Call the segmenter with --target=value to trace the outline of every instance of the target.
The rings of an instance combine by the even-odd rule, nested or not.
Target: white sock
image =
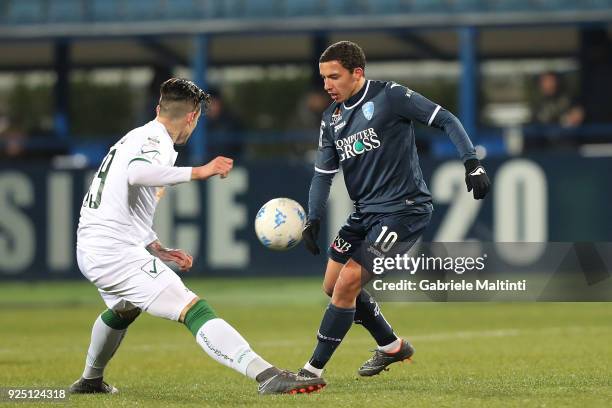
[[[259,374],[272,366],[253,351],[243,337],[230,325],[225,320],[218,318],[207,321],[198,331],[196,337],[196,341],[209,356],[218,362],[235,370],[242,374],[254,379]]]
[[[246,376],[252,379],[256,379],[258,375],[269,368],[273,367],[272,365],[260,357],[261,356],[256,355],[256,357],[251,361],[247,367],[246,372]]]
[[[118,348],[128,329],[122,330],[116,330],[111,328],[102,321],[101,316],[98,316],[92,328],[91,340],[87,355],[85,368],[82,376],[87,379],[98,378],[103,376],[104,369]]]
[[[389,344],[384,346],[378,346],[378,349],[386,353],[390,353],[398,351],[402,343],[400,338],[397,338],[396,340]]]
[[[319,377],[321,377],[324,369],[321,369],[314,367],[307,362],[304,366],[303,368]]]

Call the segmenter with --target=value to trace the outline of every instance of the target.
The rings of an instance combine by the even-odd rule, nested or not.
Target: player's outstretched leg
[[[399,347],[399,340],[392,328],[383,315],[380,306],[370,294],[364,289],[362,289],[356,299],[356,308],[354,322],[361,325],[368,330],[378,345],[380,349],[390,352]]]
[[[362,269],[360,265],[351,259],[343,266],[335,283],[333,290],[331,302],[326,309],[317,334],[317,344],[311,358],[298,373],[299,375],[308,376],[315,378],[321,376],[324,368],[334,352],[348,332],[353,323],[355,312],[356,298],[360,290]]]
[[[355,307],[354,322],[361,325],[367,329],[378,345],[377,349],[386,353],[394,353],[400,350],[401,341],[395,334],[392,328],[383,315],[380,307],[374,299],[365,289],[361,289],[355,301]],[[324,291],[328,296],[332,297],[334,292],[334,288],[344,264],[330,257],[327,266],[323,286]],[[300,372],[306,376],[309,372],[305,369]],[[311,370],[317,371],[315,367],[310,367]],[[366,275],[362,280],[369,278]],[[365,370],[368,365],[363,365]]]
[[[317,334],[317,344],[310,359],[298,373],[298,375],[314,378],[321,377],[324,368],[327,363],[348,332],[353,322],[353,317],[355,312],[355,308],[338,307],[331,302],[326,309]]]
[[[378,346],[373,356],[364,363],[357,372],[362,376],[370,376],[375,375],[386,369],[387,366],[395,362],[406,360],[411,358],[415,351],[408,341],[397,337],[383,315],[378,304],[366,290],[362,289],[356,300],[355,323],[363,325],[370,333],[376,341]]]
[[[139,313],[139,309],[134,309],[128,312],[124,312],[121,316],[112,310],[108,309],[97,318],[92,329],[91,340],[87,355],[85,367],[82,377],[72,384],[69,389],[69,393],[106,393],[113,394],[118,392],[117,388],[103,381],[104,369],[117,350],[127,331],[128,326],[135,320]]]
[[[379,348],[374,351],[374,355],[369,359],[359,368],[358,373],[361,376],[371,376],[376,375],[385,370],[387,370],[388,365],[405,360],[410,360],[415,351],[414,347],[405,339],[398,339],[399,345],[395,350],[388,352],[384,351]]]
[[[195,337],[197,342],[206,353],[216,361],[233,369],[259,382],[258,390],[259,394],[278,394],[287,393],[291,394],[308,393],[319,390],[327,384],[322,378],[306,378],[287,371],[281,370],[273,366],[255,353],[247,342],[232,326],[222,319],[217,317],[214,311],[205,301],[200,299],[190,306],[184,317],[183,322]]]

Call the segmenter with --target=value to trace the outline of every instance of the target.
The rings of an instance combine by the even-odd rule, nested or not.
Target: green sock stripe
[[[131,319],[126,319],[121,317],[114,313],[111,309],[108,309],[102,313],[101,316],[102,321],[108,326],[116,330],[124,330],[135,320],[136,316]]]
[[[190,309],[186,314],[184,321],[184,323],[194,336],[195,337],[199,329],[208,321],[217,317],[214,311],[206,301],[200,298]]]

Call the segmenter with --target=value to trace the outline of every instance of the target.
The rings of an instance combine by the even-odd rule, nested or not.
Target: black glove
[[[321,252],[317,243],[320,227],[320,220],[308,220],[306,223],[302,233],[302,238],[306,247],[306,249],[314,255],[317,255]]]
[[[468,192],[473,191],[473,195],[474,199],[483,199],[487,194],[490,188],[490,181],[483,166],[478,159],[470,159],[464,163],[466,171],[465,180]]]

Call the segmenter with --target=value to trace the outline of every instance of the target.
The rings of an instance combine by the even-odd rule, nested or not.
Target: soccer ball
[[[295,246],[301,241],[301,235],[306,221],[306,217],[303,207],[297,202],[288,198],[276,198],[265,203],[257,213],[255,220],[255,231],[258,238],[261,243],[268,248],[275,250],[286,250]]]

